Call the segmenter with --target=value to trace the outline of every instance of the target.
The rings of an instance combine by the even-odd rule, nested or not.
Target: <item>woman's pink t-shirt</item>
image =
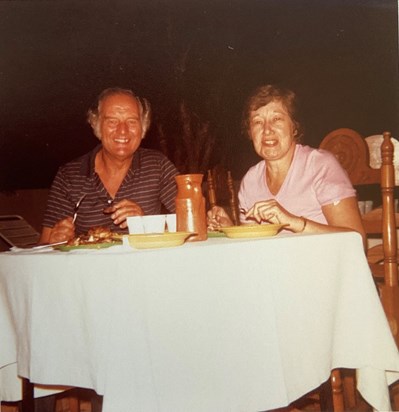
[[[346,172],[341,166],[333,154],[327,151],[297,144],[293,160],[287,175],[278,193],[274,195],[270,192],[266,182],[266,161],[262,161],[250,168],[242,180],[238,196],[240,207],[249,210],[255,202],[274,198],[288,211],[294,215],[301,216],[320,223],[327,223],[321,208],[326,205],[338,202],[345,198],[356,196],[356,192],[351,183]]]

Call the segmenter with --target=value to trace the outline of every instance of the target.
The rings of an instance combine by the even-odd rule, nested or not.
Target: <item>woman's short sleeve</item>
[[[343,199],[356,196],[356,192],[346,172],[332,153],[319,149],[312,152],[310,169],[307,170],[313,173],[313,189],[315,190],[316,196],[322,206],[329,204],[338,202]]]

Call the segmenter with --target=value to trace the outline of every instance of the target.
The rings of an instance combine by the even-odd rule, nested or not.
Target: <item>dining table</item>
[[[363,397],[376,411],[390,411],[388,385],[399,379],[399,355],[365,257],[361,236],[353,231],[322,234],[298,234],[280,233],[275,236],[236,238],[222,236],[210,237],[205,241],[185,242],[182,246],[135,249],[126,244],[101,249],[43,250],[19,250],[0,253],[0,399],[10,401],[20,399],[20,378],[25,377],[36,385],[36,397],[60,386],[92,388],[103,397],[103,412],[140,411],[153,412],[254,412],[283,407],[326,382],[334,368],[356,369],[357,387]]]

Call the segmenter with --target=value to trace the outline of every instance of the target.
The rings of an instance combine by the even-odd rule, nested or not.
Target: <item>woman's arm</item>
[[[322,207],[322,211],[327,221],[327,225],[310,220],[305,216],[296,216],[285,209],[274,199],[258,202],[247,212],[246,217],[255,220],[259,223],[265,221],[276,224],[283,224],[287,225],[287,229],[297,233],[325,233],[345,231],[356,231],[361,234],[365,247],[366,245],[366,236],[359,211],[356,197],[349,197],[339,201]]]
[[[217,230],[222,227],[230,226],[234,225],[230,217],[226,211],[223,208],[219,206],[214,206],[212,209],[207,212],[207,220],[208,228],[211,230]]]
[[[322,207],[323,214],[325,215],[328,225],[326,229],[322,227],[323,225],[315,223],[314,232],[317,233],[322,233],[325,231],[330,232],[346,230],[351,230],[356,231],[361,234],[365,248],[367,244],[366,232],[365,233],[356,197],[351,197],[342,200],[335,204],[330,204]],[[313,222],[309,222],[311,227]],[[322,226],[319,228],[316,226]]]

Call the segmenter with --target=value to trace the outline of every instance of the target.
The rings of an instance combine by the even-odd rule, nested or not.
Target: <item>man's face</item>
[[[99,130],[104,151],[110,156],[120,160],[131,158],[139,146],[142,139],[143,130],[140,115],[139,107],[136,99],[131,96],[123,94],[117,94],[106,97],[100,104],[99,111]]]

